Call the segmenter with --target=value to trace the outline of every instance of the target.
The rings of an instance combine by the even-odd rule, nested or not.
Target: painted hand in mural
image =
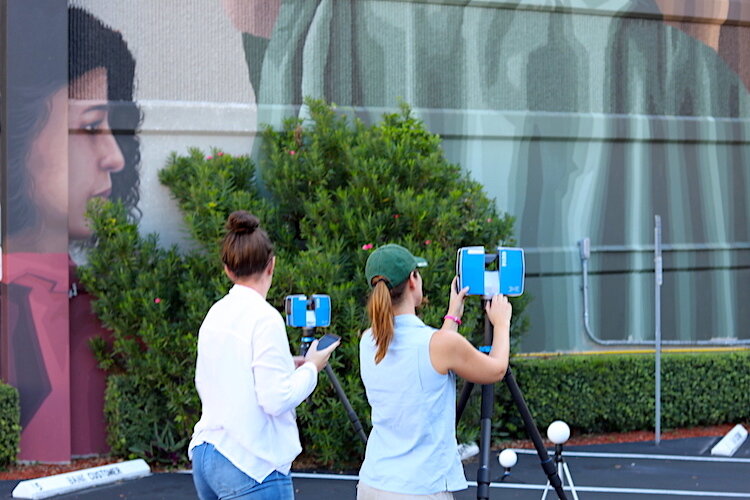
[[[221,0],[222,5],[233,24],[240,32],[264,38],[270,38],[278,15],[282,0]]]
[[[750,33],[742,25],[747,23],[750,18],[750,3],[740,0],[716,0],[700,2],[686,2],[682,0],[654,0],[658,8],[664,17],[664,22],[686,33],[714,50],[741,78],[746,88],[750,89]]]
[[[721,27],[726,20],[729,13],[729,0],[714,0],[710,2],[686,2],[682,0],[654,0],[662,13],[666,23],[678,28],[719,52],[719,39]],[[695,18],[708,20],[708,22],[695,22]]]

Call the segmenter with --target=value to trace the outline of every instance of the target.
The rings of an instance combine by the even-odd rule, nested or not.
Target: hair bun
[[[226,226],[229,231],[239,234],[250,233],[254,232],[258,228],[260,223],[257,217],[245,211],[235,211],[229,215]]]

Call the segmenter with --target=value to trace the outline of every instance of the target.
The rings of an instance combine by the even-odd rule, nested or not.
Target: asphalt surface
[[[562,454],[563,462],[568,468],[578,498],[590,500],[691,499],[716,500],[730,498],[750,498],[750,439],[731,457],[715,457],[710,455],[710,449],[722,436],[712,437],[664,440],[657,446],[654,442],[647,442],[565,447]],[[150,500],[197,500],[190,473],[159,473],[143,478],[90,489],[54,497],[58,499],[105,500],[139,499]],[[518,463],[502,481],[504,471],[497,461],[496,452],[492,455],[490,499],[542,499],[547,479],[541,467],[539,458],[534,450],[517,450]],[[355,499],[356,495],[356,475],[292,472],[297,500]],[[464,464],[468,482],[476,481],[478,463],[476,457]],[[0,498],[11,498],[12,490],[19,481],[0,481]],[[476,486],[454,494],[457,500],[477,499]],[[549,489],[546,499],[558,499],[554,490]],[[574,499],[573,492],[566,489],[567,499]],[[569,482],[563,469],[564,484],[568,486]]]

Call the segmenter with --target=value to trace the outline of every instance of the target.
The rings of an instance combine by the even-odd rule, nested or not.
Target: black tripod
[[[560,500],[567,500],[560,478],[556,470],[555,464],[548,454],[538,430],[510,368],[508,367],[504,380],[509,389],[514,402],[524,422],[526,432],[533,442],[541,462],[542,468],[547,476],[549,483],[555,490]],[[483,384],[481,395],[480,436],[480,464],[477,476],[477,499],[484,500],[489,500],[490,469],[491,421],[494,403],[494,384]],[[475,384],[466,381],[457,405],[456,421],[458,424]],[[487,352],[492,344],[493,336],[493,326],[485,312],[484,344]]]
[[[367,435],[366,435],[356,413],[350,403],[338,379],[332,369],[330,364],[326,364],[324,369],[340,400],[353,426],[355,431],[365,445],[367,442]],[[300,355],[305,356],[311,344],[315,338],[315,327],[311,328],[303,328],[300,346]]]

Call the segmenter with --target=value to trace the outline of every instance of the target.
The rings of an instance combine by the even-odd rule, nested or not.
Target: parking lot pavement
[[[732,498],[750,499],[750,440],[732,457],[716,457],[710,455],[710,450],[720,437],[663,440],[658,446],[651,442],[627,443],[566,447],[563,451],[563,460],[567,465],[579,499],[594,500],[690,499],[713,500]],[[139,499],[150,500],[197,500],[190,473],[160,473],[144,478],[59,496],[56,499],[107,500]],[[518,462],[503,482],[503,471],[494,453],[491,462],[490,498],[520,500],[541,499],[546,485],[546,477],[542,470],[538,456],[533,450],[517,450]],[[311,473],[293,472],[296,500],[354,499],[356,495],[356,474]],[[475,483],[478,465],[475,460],[465,464],[466,477],[473,486],[455,494],[456,500],[476,499]],[[0,498],[11,498],[11,493],[18,481],[0,481]],[[550,490],[547,495],[548,500],[558,498],[554,491]],[[571,491],[567,489],[567,498],[574,498]]]

